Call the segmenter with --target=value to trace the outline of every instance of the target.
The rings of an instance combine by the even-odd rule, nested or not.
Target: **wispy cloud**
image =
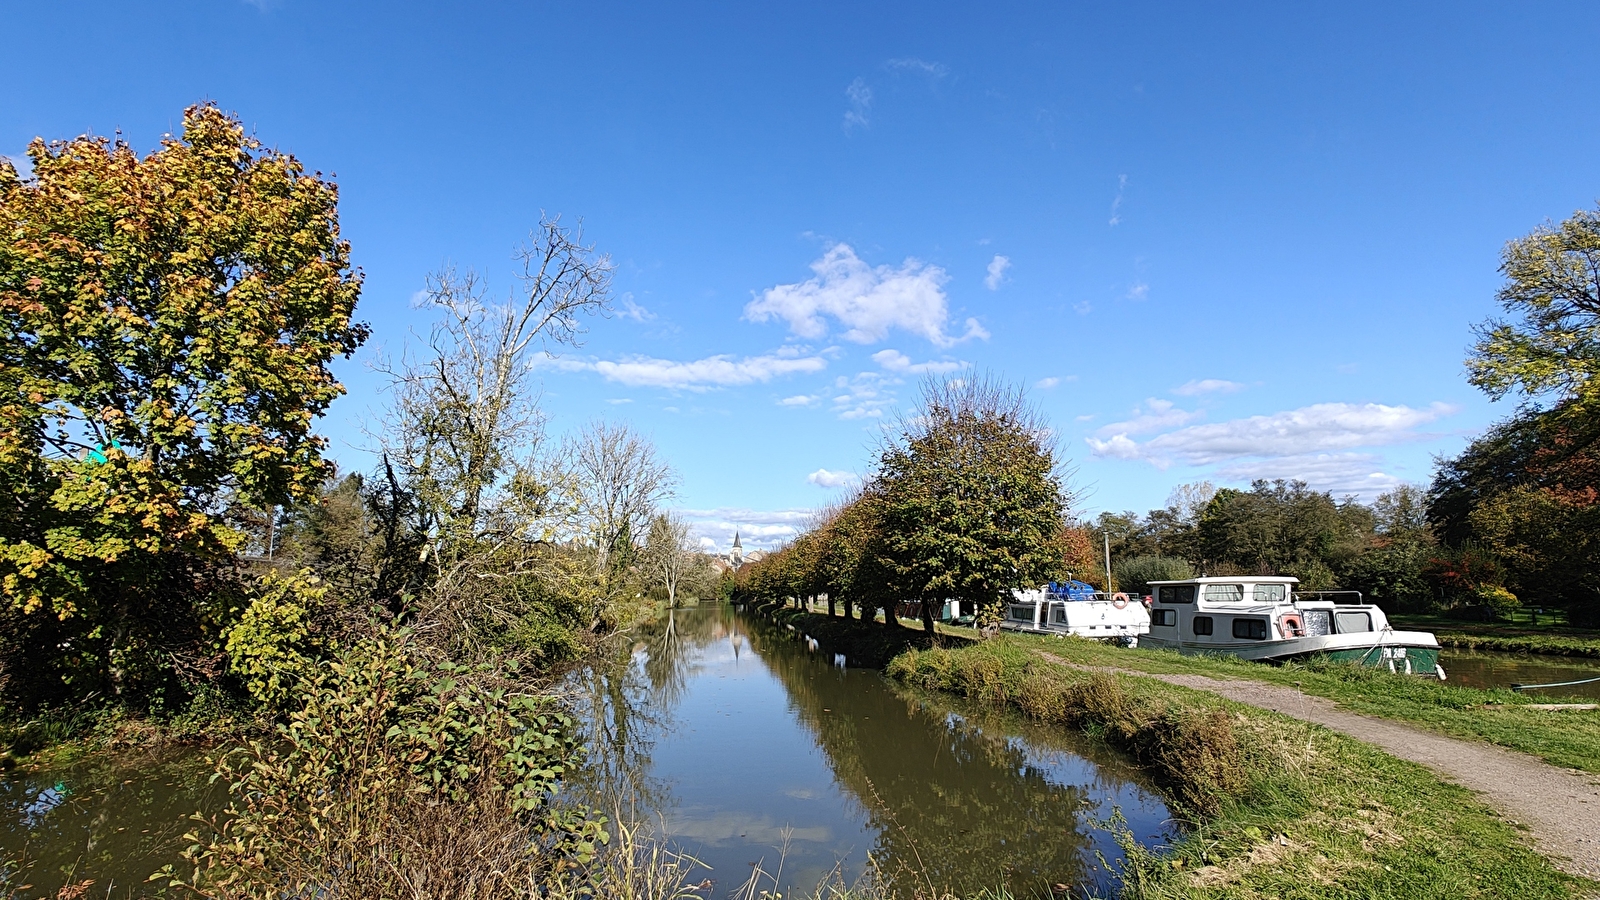
[[[1125,299],[1136,301],[1142,301],[1147,298],[1149,291],[1149,285],[1142,281],[1137,281],[1128,289],[1125,295]]]
[[[1035,384],[1035,389],[1047,390],[1052,389],[1060,385],[1063,380],[1059,377],[1052,376],[1040,379]]]
[[[1272,414],[1185,427],[1159,435],[1141,443],[1131,438],[1155,419],[1137,419],[1099,429],[1100,438],[1087,439],[1095,456],[1144,460],[1162,468],[1175,462],[1194,466],[1221,465],[1263,470],[1262,460],[1275,460],[1275,469],[1294,465],[1283,460],[1331,459],[1330,454],[1360,448],[1390,445],[1426,437],[1416,429],[1456,412],[1458,407],[1438,402],[1423,408],[1377,404],[1325,403]]]
[[[630,319],[637,322],[643,322],[655,319],[655,315],[645,308],[635,302],[631,294],[623,294],[615,311],[620,318]]]
[[[849,420],[868,418],[880,418],[896,400],[892,387],[900,383],[898,379],[872,372],[862,372],[853,377],[838,376],[834,384],[835,394],[832,398],[832,409],[840,419]]]
[[[948,67],[941,63],[927,61],[913,57],[906,57],[887,60],[884,64],[885,68],[893,71],[926,76],[935,79],[944,78],[949,72]]]
[[[892,329],[901,329],[924,337],[937,347],[945,348],[970,339],[987,339],[990,335],[975,319],[967,318],[963,335],[956,337],[945,333],[949,323],[948,298],[943,287],[949,278],[944,269],[909,257],[898,267],[886,265],[874,267],[861,260],[850,246],[841,243],[830,246],[821,258],[810,264],[815,276],[801,283],[781,284],[765,290],[745,307],[744,318],[761,323],[775,318],[786,321],[794,333],[809,339],[819,339],[829,334],[828,317],[845,327],[843,339],[865,345],[885,339]]]
[[[1108,225],[1114,227],[1121,223],[1120,208],[1123,202],[1127,179],[1127,175],[1118,175],[1118,187],[1116,195],[1111,206],[1110,215]]]
[[[1205,379],[1201,380],[1192,380],[1172,390],[1172,393],[1181,396],[1196,396],[1209,393],[1231,393],[1243,389],[1245,385],[1235,382],[1219,379]]]
[[[816,405],[822,398],[817,395],[810,395],[802,394],[783,398],[778,401],[779,405],[791,407],[807,407]]]
[[[997,291],[1005,280],[1005,273],[1011,266],[1011,262],[1008,257],[996,254],[985,269],[987,273],[983,283],[991,291]]]
[[[1097,432],[1103,436],[1116,435],[1123,436],[1150,433],[1184,425],[1204,415],[1198,411],[1189,411],[1178,408],[1170,401],[1158,398],[1149,398],[1141,406],[1134,408],[1132,418],[1104,426]]]
[[[1088,301],[1081,301],[1073,305],[1073,310],[1081,316],[1089,314],[1093,308],[1092,304]]]
[[[1384,471],[1384,462],[1378,455],[1369,453],[1315,453],[1264,459],[1244,460],[1219,467],[1215,473],[1223,479],[1238,482],[1249,482],[1258,479],[1302,480],[1320,490],[1326,490],[1338,495],[1354,494],[1370,500],[1402,483],[1405,479]]]
[[[915,363],[904,353],[890,348],[873,354],[871,358],[886,370],[897,373],[914,374],[941,373],[954,371],[967,367],[967,362],[952,360],[940,360]]]
[[[857,76],[845,90],[849,103],[849,107],[844,114],[843,126],[847,133],[855,127],[867,128],[870,124],[870,112],[872,100],[872,91],[863,78]]]
[[[852,486],[860,482],[860,477],[853,473],[845,471],[831,471],[824,468],[820,468],[806,477],[807,482],[816,486],[829,489]]]
[[[545,355],[536,359],[537,367],[569,372],[592,371],[611,381],[632,387],[654,387],[695,391],[765,382],[784,375],[820,372],[826,368],[828,360],[818,355],[797,355],[781,352],[738,359],[730,355],[719,355],[691,361],[668,360],[639,355],[614,360],[583,360]]]

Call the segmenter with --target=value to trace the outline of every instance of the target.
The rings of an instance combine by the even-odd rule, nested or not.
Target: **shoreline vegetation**
[[[1105,668],[1252,677],[1272,669],[1261,664],[1114,648],[1079,639],[1010,635],[980,642],[969,629],[943,629],[931,639],[916,630],[762,603],[747,609],[770,620],[772,627],[818,640],[823,653],[898,649],[884,667],[886,677],[919,689],[949,692],[983,703],[1006,704],[1034,720],[1077,730],[1126,755],[1151,773],[1187,829],[1170,848],[1142,848],[1122,840],[1126,861],[1120,873],[1123,898],[1318,897],[1336,885],[1339,896],[1476,897],[1582,897],[1600,886],[1563,874],[1527,845],[1521,833],[1464,789],[1444,782],[1425,769],[1326,729],[1209,694]],[[1393,685],[1351,666],[1277,670],[1286,679],[1342,686],[1343,698],[1390,696]],[[1600,772],[1600,754],[1584,751],[1584,740],[1577,736],[1561,753]],[[1042,658],[1040,650],[1075,666]]]

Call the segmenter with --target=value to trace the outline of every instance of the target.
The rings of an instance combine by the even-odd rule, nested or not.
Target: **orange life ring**
[[[1280,630],[1286,638],[1305,637],[1305,631],[1301,617],[1297,614],[1291,613],[1281,616],[1279,624]]]
[[[1125,593],[1119,592],[1113,595],[1112,600],[1114,607],[1120,610],[1127,606],[1129,599]]]

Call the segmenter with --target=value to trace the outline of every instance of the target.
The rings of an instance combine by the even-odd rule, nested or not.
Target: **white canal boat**
[[[1099,640],[1113,640],[1132,645],[1150,629],[1150,615],[1140,600],[1121,593],[1109,594],[1098,592],[1083,582],[1071,581],[1063,584],[1052,583],[1037,590],[1013,591],[1013,599],[1007,605],[1000,627],[1017,632],[1070,635]]]
[[[1381,609],[1363,601],[1359,592],[1296,592],[1297,578],[1277,576],[1231,576],[1152,582],[1149,634],[1139,642],[1143,648],[1173,649],[1185,654],[1215,653],[1268,662],[1322,657],[1386,669],[1392,672],[1444,679],[1445,674],[1438,662],[1439,644],[1432,633],[1394,630]]]

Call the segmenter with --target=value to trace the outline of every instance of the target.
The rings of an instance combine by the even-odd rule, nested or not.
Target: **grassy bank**
[[[1398,677],[1385,672],[1344,665],[1311,663],[1271,666],[1224,657],[1183,656],[1171,651],[1128,650],[1085,640],[1007,634],[998,640],[1010,646],[1044,649],[1073,663],[1155,673],[1191,673],[1223,678],[1241,678],[1294,687],[1306,693],[1326,697],[1355,712],[1403,721],[1450,735],[1482,740],[1534,755],[1560,766],[1600,773],[1600,716],[1593,711],[1556,711],[1531,708],[1530,704],[1560,702],[1560,696],[1533,697],[1506,689],[1474,689],[1426,679]]]
[[[1517,617],[1505,622],[1468,622],[1436,616],[1393,616],[1392,621],[1399,629],[1432,631],[1444,646],[1462,649],[1499,651],[1564,656],[1600,658],[1600,631],[1572,628],[1565,623],[1564,617],[1554,612],[1535,617],[1523,611]]]
[[[1135,677],[1077,670],[1042,661],[1029,642],[1009,638],[952,649],[911,650],[894,659],[887,672],[905,683],[1016,707],[1032,718],[1082,730],[1123,750],[1148,766],[1173,802],[1188,812],[1193,828],[1167,853],[1157,856],[1134,852],[1125,875],[1127,896],[1141,898],[1396,896],[1415,898],[1582,896],[1597,886],[1569,879],[1524,845],[1520,835],[1463,789],[1443,783],[1426,770],[1319,727],[1232,703],[1213,695]]]

